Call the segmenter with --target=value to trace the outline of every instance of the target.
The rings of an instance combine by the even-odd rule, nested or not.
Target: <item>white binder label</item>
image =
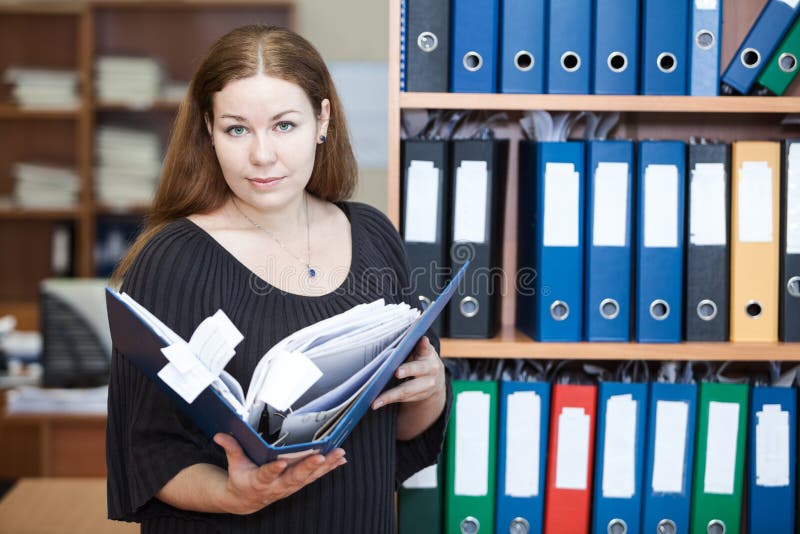
[[[411,489],[428,489],[437,488],[438,486],[437,463],[421,470],[410,477],[402,484],[404,488]]]
[[[430,243],[436,243],[437,234],[437,224],[440,201],[439,181],[441,170],[435,167],[433,161],[426,161],[412,160],[408,169],[407,178],[407,190],[404,220],[404,238],[407,242]]]
[[[479,391],[466,391],[458,394],[456,401],[455,460],[455,472],[454,491],[455,495],[474,496],[483,496],[488,494],[489,447],[490,395]]]
[[[695,8],[698,10],[717,10],[717,0],[695,0]]]
[[[655,441],[653,464],[652,489],[653,493],[679,493],[683,492],[689,404],[684,401],[668,401],[658,400],[656,406]]]
[[[579,243],[579,185],[580,177],[573,163],[555,163],[547,162],[545,170],[544,213],[543,231],[544,233],[543,246],[560,247],[577,247]]]
[[[487,242],[486,229],[486,222],[488,195],[488,169],[486,161],[472,161],[464,160],[456,170],[455,196],[454,231],[453,237],[454,241],[465,241],[479,243]]]
[[[564,407],[559,415],[558,426],[558,434],[555,487],[559,489],[572,489],[583,490],[587,489],[590,417],[583,408],[571,407]]]
[[[602,493],[604,497],[630,499],[635,493],[635,457],[637,414],[637,401],[632,399],[630,394],[611,396],[606,403],[606,418],[604,442]]]
[[[786,4],[792,8],[792,9],[796,9],[798,5],[800,2],[800,0],[778,0]]]
[[[789,412],[781,409],[780,404],[764,404],[761,411],[756,413],[756,485],[766,487],[787,487],[790,483],[790,455],[789,451],[790,439]]]
[[[541,412],[541,397],[534,392],[530,391],[518,391],[507,396],[506,452],[505,494],[514,497],[532,497],[538,495],[540,475],[539,471]]]
[[[659,165],[653,164],[647,166],[645,170],[644,189],[644,247],[674,248],[678,246],[678,213],[679,209],[678,196],[678,170],[676,165]]]
[[[744,161],[740,170],[738,197],[738,233],[740,242],[773,242],[773,233],[772,170],[766,161]]]
[[[787,186],[787,220],[785,221],[787,236],[786,252],[789,254],[800,254],[800,142],[796,142],[791,144],[788,151]]]
[[[594,181],[593,220],[593,234],[592,238],[594,246],[605,246],[624,247],[626,243],[626,229],[628,216],[627,212],[629,164],[625,163],[600,162],[595,170]]]
[[[710,401],[709,408],[706,458],[705,465],[704,493],[732,495],[734,491],[734,483],[737,448],[737,440],[739,429],[739,415],[740,405],[732,402],[726,402]]]
[[[725,170],[724,164],[718,163],[698,163],[691,172],[691,197],[689,222],[690,242],[695,245],[707,245],[714,246],[726,244],[726,203]]]

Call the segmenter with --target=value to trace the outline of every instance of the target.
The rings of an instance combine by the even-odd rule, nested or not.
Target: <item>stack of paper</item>
[[[148,204],[152,199],[161,166],[161,142],[157,134],[139,130],[109,126],[101,126],[98,130],[96,141],[97,166],[94,173],[95,194],[99,202],[109,205],[120,207]]]
[[[13,197],[16,204],[23,207],[44,208],[71,208],[77,203],[80,187],[80,180],[76,171],[70,168],[44,164],[28,163],[17,163],[12,166],[11,174],[15,180]]]
[[[105,102],[124,103],[135,106],[148,106],[160,97],[165,77],[163,67],[156,59],[144,57],[106,56],[102,56],[97,59],[95,66],[96,74],[96,83],[95,87],[97,98]]]
[[[108,386],[84,389],[70,389],[44,388],[25,386],[7,392],[7,402],[6,409],[7,413],[57,413],[80,414],[107,414]]]
[[[80,98],[78,92],[78,84],[79,76],[77,71],[72,71],[45,69],[36,69],[16,68],[12,67],[5,70],[4,81],[12,85],[12,94],[15,100],[21,107],[30,108],[75,108],[80,106]]]

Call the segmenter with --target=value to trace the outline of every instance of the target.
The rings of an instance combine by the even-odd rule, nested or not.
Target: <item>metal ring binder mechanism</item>
[[[560,300],[556,300],[551,304],[550,309],[550,314],[553,319],[557,321],[562,321],[566,319],[569,315],[569,306],[565,302]]]
[[[714,519],[709,522],[707,529],[708,534],[725,534],[726,530],[726,527],[724,522],[718,519]]]
[[[459,304],[459,310],[465,317],[470,318],[474,317],[478,314],[479,310],[479,302],[474,297],[468,296],[462,299]]]
[[[708,299],[704,299],[699,302],[697,306],[697,314],[700,319],[704,321],[711,321],[717,316],[718,310],[716,303],[713,301]]]
[[[511,522],[509,526],[509,534],[528,534],[530,530],[530,526],[528,521],[524,518],[520,517],[515,517]]]
[[[619,303],[614,299],[610,298],[606,298],[601,301],[599,307],[600,312],[601,316],[605,319],[611,320],[616,318],[619,314],[620,308]]]
[[[461,521],[460,526],[461,534],[477,534],[480,530],[480,523],[476,517],[469,516]]]
[[[697,32],[695,36],[695,42],[700,49],[707,50],[713,47],[715,43],[716,39],[714,34],[711,30],[704,29]]]
[[[516,54],[514,58],[514,63],[516,68],[522,72],[526,72],[532,69],[535,63],[533,55],[529,51],[523,50],[519,50]]]
[[[419,34],[417,40],[417,44],[420,49],[424,52],[428,53],[434,51],[438,46],[438,37],[434,33],[430,32],[423,32]]]
[[[797,57],[791,53],[787,52],[780,55],[778,61],[778,65],[781,70],[785,73],[789,73],[793,72],[797,69],[798,63]]]
[[[787,290],[789,294],[793,297],[800,297],[800,276],[791,277],[787,283]]]
[[[607,530],[608,534],[626,534],[628,529],[626,522],[624,520],[617,518],[611,520],[608,524]]]
[[[757,301],[752,300],[748,302],[745,308],[747,315],[751,318],[757,318],[761,315],[762,311],[762,305]]]
[[[761,63],[761,56],[758,50],[751,48],[747,48],[743,50],[740,56],[740,60],[744,67],[752,69],[755,68]]]
[[[474,72],[478,71],[482,67],[483,61],[482,56],[477,52],[473,51],[469,51],[464,55],[463,60],[463,64],[466,70],[470,72]]]
[[[650,314],[654,319],[659,320],[663,320],[667,318],[670,313],[670,309],[669,304],[665,301],[661,299],[657,299],[652,302],[650,306]]]
[[[568,72],[575,72],[580,69],[581,64],[581,60],[580,55],[575,52],[570,50],[563,53],[561,57],[561,65],[564,70]]]
[[[677,529],[675,522],[669,519],[662,519],[657,525],[657,534],[676,534]]]
[[[428,297],[423,295],[419,295],[418,298],[421,307],[424,312],[429,306],[430,306],[432,301]]]
[[[672,53],[666,52],[662,52],[657,58],[657,62],[658,68],[661,72],[666,73],[670,73],[676,70],[677,66],[677,60],[676,56]]]
[[[612,72],[619,73],[623,72],[627,69],[628,65],[628,60],[627,55],[620,51],[615,51],[608,55],[607,62],[609,68]]]

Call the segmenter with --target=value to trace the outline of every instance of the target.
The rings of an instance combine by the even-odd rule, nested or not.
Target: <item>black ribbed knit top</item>
[[[262,532],[271,534],[296,533],[389,533],[395,531],[394,492],[400,482],[438,459],[453,398],[448,378],[446,407],[441,417],[424,433],[411,441],[396,441],[397,403],[375,411],[370,409],[343,444],[349,462],[288,497],[247,516],[199,513],[176,509],[153,497],[180,470],[198,462],[226,466],[225,452],[176,409],[172,402],[119,352],[113,351],[109,392],[107,438],[108,512],[111,519],[142,522],[142,533]],[[186,340],[203,319],[222,308],[245,337],[226,369],[246,388],[259,358],[274,344],[295,331],[360,304],[384,298],[387,303],[404,301],[417,306],[416,300],[408,295],[408,269],[402,240],[388,219],[378,210],[362,203],[346,202],[337,204],[349,218],[352,232],[352,260],[349,275],[338,289],[322,296],[304,296],[283,292],[260,279],[201,228],[186,218],[170,223],[146,245],[127,273],[122,288]],[[433,344],[438,350],[438,340],[429,332]]]

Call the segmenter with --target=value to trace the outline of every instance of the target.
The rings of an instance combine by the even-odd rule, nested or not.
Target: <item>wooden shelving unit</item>
[[[10,66],[78,71],[80,83],[80,106],[75,109],[25,109],[13,104],[8,86],[0,86],[0,196],[9,195],[13,188],[10,169],[16,161],[49,161],[74,167],[80,175],[81,187],[78,206],[70,209],[32,209],[0,206],[0,246],[7,257],[0,267],[0,314],[12,313],[18,317],[19,329],[38,329],[38,286],[40,279],[51,275],[51,234],[57,225],[68,225],[72,232],[72,272],[79,277],[95,276],[94,250],[100,218],[119,217],[140,220],[147,210],[146,206],[117,207],[100,204],[94,197],[94,139],[96,130],[100,125],[132,122],[136,127],[150,128],[159,133],[165,142],[179,104],[171,101],[158,101],[143,107],[120,102],[98,102],[94,96],[94,62],[99,55],[134,55],[155,57],[161,61],[170,79],[188,82],[206,51],[215,40],[235,27],[258,22],[294,28],[296,24],[293,0],[145,0],[107,0],[77,1],[0,3],[0,75]]]
[[[800,82],[795,82],[784,97],[732,97],[553,95],[414,93],[400,91],[400,0],[390,0],[389,38],[388,193],[388,214],[395,226],[399,227],[401,190],[400,177],[400,124],[403,111],[422,109],[462,109],[508,111],[511,118],[524,110],[622,112],[618,137],[636,139],[652,138],[688,140],[692,136],[701,136],[728,142],[740,139],[776,139],[800,135],[797,128],[780,123],[784,115],[800,113]],[[601,360],[637,359],[652,360],[739,360],[748,361],[771,360],[800,361],[800,344],[768,343],[691,343],[669,344],[607,343],[537,343],[515,329],[515,296],[512,289],[502,292],[501,334],[492,339],[442,339],[441,356],[476,358],[539,358]],[[723,0],[724,19],[721,64],[726,66],[767,0]],[[511,145],[505,206],[502,269],[512,281],[517,267],[516,249],[517,243],[517,155],[514,132],[510,131]],[[510,132],[504,130],[499,136],[504,137]]]

